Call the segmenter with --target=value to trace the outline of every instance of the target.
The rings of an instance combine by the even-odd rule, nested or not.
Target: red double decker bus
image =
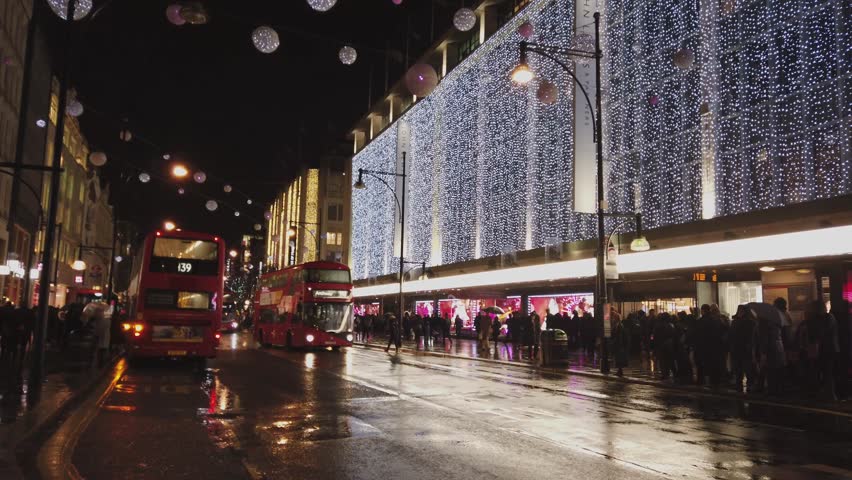
[[[158,231],[147,235],[143,247],[134,259],[133,273],[127,295],[129,321],[122,325],[128,342],[128,355],[130,359],[138,357],[194,357],[202,360],[215,357],[219,342],[223,300],[225,244],[221,238],[209,234],[180,231],[162,232]]]
[[[253,321],[255,337],[262,346],[279,345],[290,347],[329,347],[336,349],[342,346],[351,346],[353,338],[352,285],[348,266],[333,262],[309,262],[262,275],[256,295]]]

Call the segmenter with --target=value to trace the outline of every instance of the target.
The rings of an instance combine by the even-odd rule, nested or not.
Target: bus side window
[[[260,323],[276,323],[277,319],[274,311],[269,309],[265,309],[260,311]]]

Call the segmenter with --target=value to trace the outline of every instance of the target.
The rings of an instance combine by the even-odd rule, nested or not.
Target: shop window
[[[735,314],[739,305],[752,302],[763,302],[763,297],[762,282],[758,281],[753,281],[749,282],[719,282],[719,306],[721,311],[728,316]]]

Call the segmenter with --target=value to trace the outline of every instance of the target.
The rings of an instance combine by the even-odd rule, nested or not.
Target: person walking
[[[370,341],[373,335],[373,321],[372,316],[366,316],[363,321],[363,330],[364,342],[367,343]]]
[[[616,370],[616,375],[620,377],[623,376],[623,369],[628,366],[630,353],[631,337],[630,333],[619,313],[613,307],[610,318],[614,325],[612,332],[612,348]]]
[[[421,319],[422,329],[424,339],[423,343],[425,349],[431,347],[432,341],[431,321],[430,317],[426,316]]]
[[[491,323],[491,321],[488,315],[482,315],[480,321],[481,322],[482,334],[481,336],[483,340],[482,350],[486,352],[490,352]]]
[[[492,322],[491,327],[491,339],[494,344],[496,349],[497,347],[500,331],[502,325],[498,317],[495,315]]]
[[[569,338],[572,346],[579,346],[580,326],[580,317],[577,309],[574,309],[571,317],[569,321]]]
[[[783,390],[783,372],[785,357],[782,335],[782,321],[781,313],[776,309],[772,318],[766,315],[758,315],[755,333],[755,354],[758,364],[757,390],[765,391],[770,395],[780,395]],[[824,305],[822,311],[825,312]]]
[[[104,365],[109,350],[111,329],[110,321],[111,317],[107,318],[105,304],[101,304],[92,312],[92,317],[94,332],[97,338],[97,365],[99,369]]]
[[[448,349],[452,347],[451,332],[452,327],[452,323],[449,316],[449,313],[445,313],[442,322],[442,335],[444,339],[444,346]]]
[[[387,317],[389,329],[388,343],[386,347],[385,351],[388,352],[391,345],[395,345],[395,352],[398,353],[401,346],[401,326],[398,318],[392,314],[388,314],[389,316]]]
[[[463,327],[463,321],[458,314],[456,316],[454,321],[455,325],[455,330],[456,336],[457,338],[461,338]]]
[[[663,379],[668,379],[672,373],[676,374],[673,363],[674,347],[674,328],[671,317],[668,313],[665,312],[656,317],[656,325],[653,330],[654,342],[654,352],[657,363]]]
[[[828,313],[825,305],[822,301],[814,300],[808,307],[806,315],[810,317],[809,324],[814,325],[816,332],[811,334],[816,341],[816,383],[819,387],[820,397],[825,400],[833,401],[837,400],[835,377],[834,370],[840,352],[837,320],[833,315]]]
[[[740,305],[733,319],[729,338],[730,344],[731,365],[734,375],[735,390],[739,393],[743,392],[743,383],[744,377],[746,382],[746,392],[751,392],[755,383],[754,350],[755,331],[757,324],[754,312],[745,305]]]
[[[708,377],[711,385],[716,386],[720,384],[719,360],[722,338],[722,328],[721,319],[712,313],[709,305],[704,303],[701,307],[701,316],[696,322],[694,340],[694,355],[696,367],[697,384],[703,386]]]
[[[581,319],[581,334],[586,356],[592,357],[595,352],[596,340],[598,328],[594,318],[590,312],[584,312],[583,316]]]

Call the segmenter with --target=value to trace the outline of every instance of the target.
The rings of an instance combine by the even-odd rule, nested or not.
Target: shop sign
[[[694,272],[692,276],[692,281],[711,282],[718,282],[717,272],[713,269],[710,273],[702,271],[700,272]]]
[[[84,282],[83,277],[82,275],[76,275],[75,278],[75,283],[77,284],[81,284]]]

